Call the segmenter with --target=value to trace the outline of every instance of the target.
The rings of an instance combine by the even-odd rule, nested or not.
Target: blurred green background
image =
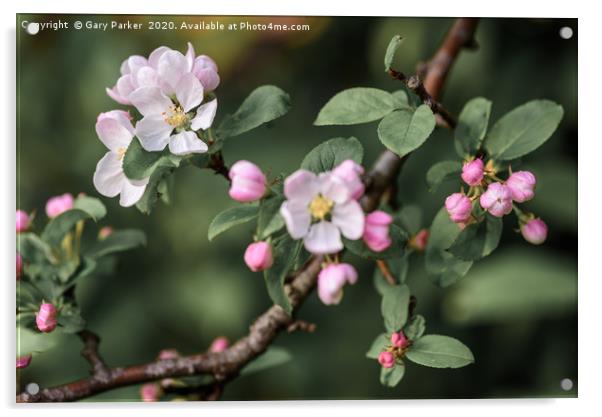
[[[476,265],[462,281],[447,290],[434,286],[424,272],[422,256],[414,258],[408,282],[418,299],[417,312],[427,317],[427,332],[450,335],[463,341],[475,352],[476,364],[457,370],[437,370],[409,364],[403,382],[392,390],[379,385],[379,365],[363,355],[382,328],[378,295],[372,285],[372,264],[353,259],[361,274],[358,284],[347,289],[341,306],[327,308],[312,294],[297,316],[318,324],[315,334],[281,334],[275,344],[290,350],[293,360],[284,365],[241,378],[226,386],[224,400],[537,397],[577,396],[577,19],[482,19],[477,32],[478,50],[462,52],[447,82],[442,100],[456,115],[466,100],[481,95],[494,101],[492,121],[519,104],[535,98],[548,98],[563,105],[566,113],[558,131],[545,145],[522,161],[538,177],[538,194],[527,206],[550,224],[549,240],[541,248],[528,245],[516,232],[516,219],[509,215],[499,250]],[[372,86],[392,91],[400,87],[383,73],[382,57],[389,40],[397,32],[406,38],[396,59],[401,69],[411,74],[416,64],[432,55],[453,20],[444,18],[210,17],[19,15],[17,24],[18,84],[18,208],[38,211],[37,227],[45,223],[44,204],[49,196],[69,192],[96,195],[91,176],[105,149],[93,132],[97,113],[120,107],[105,95],[104,88],[114,86],[122,60],[132,54],[148,55],[159,44],[183,51],[190,40],[198,53],[208,54],[218,62],[222,82],[217,91],[220,103],[216,120],[235,110],[247,94],[260,84],[276,84],[291,94],[293,106],[290,113],[272,125],[227,141],[223,152],[228,164],[244,157],[271,173],[292,172],[312,147],[333,136],[357,136],[365,146],[368,166],[382,150],[374,123],[345,127],[315,127],[311,125],[321,107],[336,91],[355,86]],[[104,224],[145,230],[149,246],[120,256],[115,274],[80,283],[77,295],[90,328],[102,335],[102,354],[112,366],[152,361],[162,348],[175,348],[187,355],[206,349],[213,338],[222,334],[233,340],[245,334],[252,320],[270,305],[261,274],[250,273],[241,257],[252,236],[251,226],[237,227],[209,244],[206,229],[216,213],[235,204],[227,197],[225,180],[207,171],[188,168],[178,170],[172,205],[159,205],[150,216],[118,206],[117,199],[103,199],[109,211]],[[131,31],[47,30],[32,36],[21,30],[21,21],[59,21],[188,21],[310,23],[310,32],[186,31]],[[434,162],[455,157],[451,133],[439,130],[409,159],[400,178],[399,197],[403,204],[422,207],[422,224],[426,227],[456,184],[447,184],[432,194],[427,191],[424,174]],[[75,336],[53,336],[61,339],[56,347],[35,357],[31,366],[22,372],[21,383],[36,382],[43,387],[66,382],[87,375],[87,363],[79,356],[80,342]],[[138,400],[138,387],[129,387],[98,395],[90,400]],[[569,25],[575,34],[569,40],[559,37],[559,29]],[[575,383],[566,393],[559,383],[567,377]]]

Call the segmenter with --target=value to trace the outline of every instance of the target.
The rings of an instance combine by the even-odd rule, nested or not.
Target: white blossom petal
[[[208,129],[212,125],[214,118],[216,114],[217,106],[217,98],[207,103],[201,105],[197,110],[196,115],[191,122],[191,129],[196,131],[200,129],[204,130]]]
[[[95,187],[99,193],[107,197],[114,197],[120,193],[123,187],[123,184],[127,179],[124,174],[122,168],[122,163],[117,153],[113,152],[107,152],[103,158],[98,163],[93,178],[93,182]]]
[[[110,118],[104,118],[96,123],[96,131],[99,138],[108,149],[112,151],[116,151],[121,147],[127,147],[133,137],[132,133],[116,119]],[[128,119],[127,123],[130,123]]]
[[[309,204],[314,197],[319,193],[320,185],[318,178],[315,174],[309,171],[301,169],[296,171],[288,177],[286,179],[284,183],[284,193],[288,200],[297,201],[301,203]]]
[[[120,77],[117,82],[115,88],[116,92],[123,98],[128,99],[129,95],[136,89],[133,83],[131,74],[127,74]]]
[[[191,71],[189,69],[188,61],[184,55],[178,51],[171,50],[164,53],[159,60],[158,69],[159,76],[166,82],[166,90],[163,91],[169,95],[173,94],[178,83],[183,75]]]
[[[339,229],[332,223],[325,221],[321,221],[311,226],[308,234],[304,239],[304,246],[310,253],[317,254],[330,254],[338,252],[343,249],[343,245]]]
[[[171,51],[171,48],[165,46],[161,46],[152,51],[148,59],[148,65],[157,71],[158,67],[159,61],[162,56],[165,52]]]
[[[169,141],[169,146],[170,152],[176,155],[183,155],[193,153],[204,153],[208,151],[208,147],[202,140],[197,137],[196,133],[189,131],[185,131],[172,136]]]
[[[176,96],[185,113],[202,103],[204,92],[203,87],[198,79],[191,73],[187,73],[182,76],[175,89]]]
[[[359,203],[355,200],[351,200],[343,204],[335,204],[332,214],[332,223],[339,228],[344,237],[352,240],[356,240],[362,237],[364,229],[365,216]]]
[[[144,180],[138,181],[131,181],[126,178],[123,184],[120,194],[120,199],[119,204],[124,207],[129,207],[137,203],[140,199],[144,193],[149,180],[148,178]]]
[[[121,96],[117,91],[117,87],[116,86],[112,88],[111,89],[107,87],[106,90],[107,95],[112,99],[117,102],[124,105],[129,105],[130,101],[126,98]]]
[[[143,148],[148,151],[162,151],[168,143],[173,127],[168,124],[161,115],[149,115],[151,116],[146,116],[136,124],[136,135],[138,137]]]
[[[134,106],[138,109],[143,116],[152,115],[160,115],[168,110],[173,104],[171,100],[161,92],[160,88],[156,87],[142,87],[137,89],[132,93],[130,94],[129,99]]]
[[[343,203],[350,199],[350,190],[345,181],[329,172],[325,173],[321,173],[319,176],[320,193],[329,199],[337,203]]]
[[[188,64],[188,71],[191,72],[193,68],[195,60],[195,56],[196,56],[194,48],[192,44],[193,43],[188,42],[188,47],[186,55],[185,54]]]
[[[281,206],[280,213],[284,219],[289,233],[293,239],[300,239],[307,235],[311,221],[311,217],[306,204],[304,203],[299,203],[295,201],[285,201]]]
[[[136,88],[145,87],[159,87],[159,77],[157,73],[153,68],[149,66],[145,66],[138,69],[132,74],[132,81]]]

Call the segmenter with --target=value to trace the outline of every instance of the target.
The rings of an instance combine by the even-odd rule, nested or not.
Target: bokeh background
[[[457,370],[437,370],[409,364],[403,381],[394,390],[379,385],[379,365],[363,355],[382,327],[378,295],[372,286],[373,265],[353,258],[361,274],[358,284],[348,288],[339,307],[325,307],[313,294],[299,312],[299,317],[318,324],[315,334],[281,334],[275,344],[290,351],[292,360],[281,366],[240,378],[227,386],[224,400],[546,397],[577,396],[577,19],[482,19],[477,32],[478,50],[462,52],[447,82],[442,100],[456,114],[470,97],[483,96],[493,100],[492,121],[519,104],[535,98],[547,98],[562,104],[566,114],[556,134],[522,163],[539,177],[538,194],[527,206],[550,224],[549,240],[541,247],[530,246],[515,232],[516,220],[509,215],[499,250],[474,266],[465,278],[449,289],[436,288],[425,274],[422,257],[414,257],[408,283],[419,300],[417,310],[427,318],[427,332],[451,335],[465,342],[475,354],[476,364]],[[333,136],[357,136],[365,146],[368,166],[383,149],[376,135],[376,123],[346,127],[316,127],[311,125],[321,107],[336,91],[355,86],[372,86],[392,91],[400,87],[383,73],[382,58],[390,37],[399,33],[406,38],[398,54],[398,65],[407,73],[432,55],[453,20],[440,18],[259,17],[19,15],[17,24],[18,208],[38,211],[37,227],[45,223],[44,204],[49,196],[69,192],[98,196],[91,182],[95,166],[106,150],[93,132],[97,113],[119,107],[103,91],[117,80],[120,62],[131,54],[147,55],[160,44],[185,51],[187,41],[217,61],[222,81],[217,93],[221,102],[216,120],[235,110],[248,93],[261,84],[276,84],[292,95],[291,112],[271,125],[227,141],[223,150],[227,164],[245,157],[272,173],[291,172],[312,147]],[[175,348],[186,355],[206,349],[214,337],[222,335],[235,339],[245,334],[251,321],[270,305],[261,275],[249,272],[241,256],[253,233],[250,226],[237,227],[209,243],[206,236],[209,222],[220,211],[235,204],[227,197],[225,181],[219,177],[190,167],[177,171],[172,205],[159,205],[150,216],[119,206],[116,199],[103,199],[109,210],[103,223],[118,228],[140,228],[147,233],[148,247],[120,255],[115,273],[79,283],[77,295],[90,328],[102,335],[102,354],[112,366],[152,361],[162,348]],[[312,26],[309,32],[196,31],[135,31],[45,30],[32,37],[20,29],[22,21],[77,21],[148,21],[302,23]],[[410,157],[399,180],[399,200],[405,205],[420,206],[423,226],[427,226],[455,185],[450,183],[431,194],[426,188],[425,173],[434,162],[455,157],[451,133],[440,131]],[[35,357],[32,365],[21,373],[21,383],[35,382],[43,387],[61,383],[87,375],[87,363],[79,356],[80,342],[76,337],[55,335],[56,347]],[[129,387],[96,396],[91,401],[138,400],[138,387]],[[573,28],[573,38],[563,40],[558,31],[565,26]],[[572,389],[561,390],[561,379],[572,379]]]

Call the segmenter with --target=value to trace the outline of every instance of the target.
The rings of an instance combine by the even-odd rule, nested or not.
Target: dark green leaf
[[[283,348],[275,346],[272,346],[264,353],[242,369],[240,373],[241,376],[249,375],[255,373],[286,363],[292,360],[292,356],[289,351]]]
[[[408,316],[408,311],[410,296],[410,291],[407,285],[395,285],[397,286],[392,286],[383,294],[381,306],[381,312],[384,319],[385,327],[388,332],[395,332],[400,330],[406,323]]]
[[[82,210],[90,214],[90,215],[96,222],[102,218],[106,215],[106,208],[102,202],[97,198],[85,196],[80,196],[75,199],[74,204],[74,208]]]
[[[240,205],[230,208],[218,213],[209,226],[208,233],[208,238],[211,242],[216,236],[237,225],[245,223],[254,219],[258,216],[259,206],[245,204],[247,205]]]
[[[409,340],[414,341],[420,338],[424,333],[426,329],[426,322],[424,317],[420,315],[414,315],[403,328],[404,333]]]
[[[147,185],[144,193],[140,200],[136,203],[136,207],[144,214],[150,214],[156,203],[159,198],[162,198],[163,192],[165,192],[161,185],[174,171],[176,167],[169,167],[159,165],[155,170],[151,176]]]
[[[301,240],[293,240],[287,233],[279,238],[273,241],[273,254],[274,262],[271,268],[264,271],[264,276],[269,296],[273,302],[281,307],[289,314],[293,311],[288,297],[284,288],[284,282],[287,275],[291,270],[300,251],[301,247]]]
[[[282,204],[285,199],[282,195],[274,194],[269,197],[262,200],[260,204],[259,213],[257,224],[257,237],[260,241],[266,239],[267,237],[281,229],[284,225],[284,220],[279,211]]]
[[[485,219],[479,223],[473,224],[465,228],[458,236],[448,250],[451,253],[457,258],[466,261],[473,261],[478,260],[488,255],[498,247],[503,227],[502,219],[487,214]]]
[[[22,257],[25,263],[52,263],[57,262],[50,246],[36,235],[32,233],[19,233],[17,236],[17,250]]]
[[[146,237],[143,231],[133,229],[124,229],[115,231],[105,238],[98,241],[85,252],[85,254],[93,258],[98,258],[112,253],[124,251],[140,246],[146,245]]]
[[[78,280],[86,277],[91,275],[95,272],[98,265],[96,261],[92,258],[85,256],[80,263],[79,267],[72,276],[70,276],[68,280],[64,283],[64,288],[67,289],[77,282]]]
[[[387,249],[381,252],[375,252],[368,248],[362,239],[354,240],[343,238],[344,246],[353,253],[361,257],[369,259],[380,259],[397,258],[403,256],[408,237],[404,230],[399,226],[395,224],[392,224],[389,229],[390,237],[392,241],[391,246]]]
[[[49,221],[40,237],[52,247],[56,247],[59,246],[66,234],[73,229],[76,224],[80,221],[94,217],[89,213],[80,209],[72,209],[62,213]]]
[[[422,337],[415,341],[406,353],[406,357],[413,362],[422,365],[437,368],[459,368],[465,366],[474,362],[474,357],[469,348],[456,339],[447,336],[435,335],[428,335]]]
[[[394,110],[395,106],[395,102],[391,94],[385,91],[373,88],[356,87],[341,91],[329,100],[319,113],[313,125],[348,125],[366,123],[380,119]]]
[[[331,170],[344,161],[348,159],[353,160],[359,164],[362,162],[364,150],[359,140],[354,137],[346,138],[341,137],[328,140],[315,147],[306,155],[301,164],[301,168],[317,173]]]
[[[61,326],[63,331],[71,334],[76,333],[84,329],[85,325],[85,321],[81,316],[81,314],[78,308],[69,305],[65,305],[61,310],[58,316],[57,321],[60,326]]]
[[[403,377],[405,373],[405,368],[404,364],[397,364],[391,368],[381,368],[380,381],[382,385],[388,387],[392,388],[396,386],[400,382]]]
[[[288,94],[278,87],[270,85],[265,85],[257,88],[245,99],[237,111],[232,115],[227,116],[219,126],[217,134],[220,140],[239,135],[285,115],[290,110],[290,98]]]
[[[485,141],[485,147],[492,158],[502,160],[511,160],[527,154],[539,147],[554,133],[563,116],[563,107],[549,100],[533,100],[514,109],[500,118],[492,128]]]
[[[481,97],[477,97],[467,102],[461,112],[458,119],[458,123],[455,129],[455,143],[456,149],[459,155],[464,158],[468,156],[474,156],[479,149],[487,131],[488,123],[491,110],[491,101]]]
[[[380,140],[387,148],[401,157],[420,147],[430,135],[434,128],[436,123],[435,118],[430,108],[425,105],[421,105],[413,112],[406,110],[396,111],[385,117],[380,123],[378,127],[378,135]]]
[[[372,359],[378,359],[380,353],[385,350],[388,345],[390,344],[388,335],[386,333],[382,333],[377,336],[374,340],[370,348],[366,353],[366,357]]]
[[[427,171],[426,180],[430,191],[435,191],[442,182],[454,179],[458,180],[461,178],[462,164],[458,161],[440,161],[435,164]]]
[[[180,164],[181,157],[174,155],[167,149],[162,152],[151,152],[144,150],[136,138],[129,145],[123,160],[123,169],[126,176],[131,179],[136,180],[141,180],[149,177],[160,167],[176,167]]]
[[[399,35],[395,35],[391,40],[387,48],[384,59],[385,73],[392,67],[393,62],[397,50],[403,41],[403,37]]]

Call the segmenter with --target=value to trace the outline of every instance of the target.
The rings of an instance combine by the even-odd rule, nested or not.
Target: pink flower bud
[[[214,339],[209,349],[210,352],[212,352],[216,353],[225,351],[229,346],[229,340],[225,337],[221,336],[223,337],[218,337]]]
[[[379,354],[378,361],[382,367],[387,368],[392,368],[395,364],[395,359],[394,355],[390,352],[386,351],[384,351]]]
[[[364,184],[361,178],[364,172],[364,168],[352,160],[346,160],[333,169],[332,174],[333,174],[343,180],[347,185],[350,191],[352,198],[356,200],[360,198],[364,194],[365,188]]]
[[[480,203],[483,209],[487,210],[492,215],[496,217],[502,217],[512,211],[512,196],[509,188],[503,184],[495,182],[489,185],[485,193],[482,194],[480,198]]]
[[[101,228],[98,234],[98,239],[100,240],[104,240],[114,232],[114,229],[110,226],[105,226]]]
[[[536,178],[530,171],[519,171],[511,174],[509,178],[507,179],[506,184],[511,193],[512,199],[517,202],[524,202],[534,198],[534,190],[536,183]]]
[[[229,192],[230,197],[239,202],[250,202],[260,199],[264,194],[266,190],[266,179],[259,167],[248,161],[242,160],[237,162],[230,168],[229,175],[231,182],[231,186]]]
[[[72,194],[66,193],[62,195],[50,198],[46,204],[46,213],[49,218],[53,218],[59,215],[68,210],[72,209],[74,204],[74,200]]]
[[[410,242],[410,246],[419,251],[423,251],[425,250],[428,243],[429,234],[429,230],[427,229],[421,229],[417,234],[413,236]]]
[[[26,368],[30,363],[32,359],[32,355],[28,353],[28,355],[21,356],[16,359],[16,368],[19,369]]]
[[[244,256],[244,260],[248,267],[254,272],[262,271],[271,267],[273,263],[272,250],[271,245],[267,242],[262,241],[258,242],[255,242],[249,245],[246,250]]]
[[[478,158],[468,162],[464,163],[461,176],[465,183],[471,186],[475,186],[481,183],[484,175],[484,165],[482,159]]]
[[[217,65],[214,60],[209,57],[205,55],[200,55],[195,59],[192,71],[193,73],[201,83],[203,87],[205,92],[209,92],[214,90],[218,86],[220,82],[220,78],[218,74],[218,69]]]
[[[57,317],[57,311],[54,305],[50,303],[43,303],[40,307],[39,311],[36,314],[36,324],[38,328],[41,332],[47,333],[52,332],[55,328],[57,324],[56,315]]]
[[[447,210],[451,220],[456,223],[464,223],[470,218],[472,209],[472,203],[468,197],[461,193],[454,193],[447,197],[445,202],[445,206]]]
[[[29,228],[30,224],[30,219],[29,215],[25,212],[21,210],[17,210],[16,213],[16,232],[19,233],[25,231]]]
[[[22,274],[23,270],[23,263],[21,255],[17,252],[16,255],[16,278],[19,279]]]
[[[377,210],[372,212],[365,217],[363,239],[365,243],[372,251],[381,252],[385,250],[390,246],[392,242],[389,235],[389,227],[393,220],[392,216],[383,211]]]
[[[521,226],[521,233],[527,242],[536,245],[542,244],[547,238],[548,228],[546,224],[543,220],[539,219],[533,219],[528,221],[528,222]]]
[[[326,305],[335,305],[340,303],[343,293],[343,288],[346,283],[353,284],[356,282],[358,277],[355,268],[349,264],[343,263],[338,264],[331,264],[322,269],[318,276],[318,295],[321,301]]]
[[[153,402],[157,401],[161,395],[161,390],[159,386],[155,383],[148,383],[143,385],[140,389],[140,393],[141,399],[145,402]]]
[[[405,347],[408,343],[408,340],[403,331],[398,331],[400,332],[394,333],[392,334],[390,340],[393,346],[401,348]]]
[[[161,360],[165,360],[176,359],[180,356],[179,352],[175,349],[164,349],[159,352],[158,359]]]

